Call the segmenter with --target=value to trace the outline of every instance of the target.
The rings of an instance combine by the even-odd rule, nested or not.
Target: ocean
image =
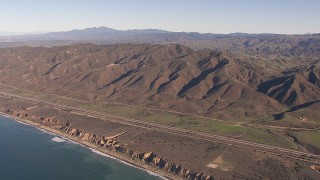
[[[0,180],[123,180],[159,180],[161,178],[141,169],[136,168],[100,153],[92,149],[89,149],[78,144],[58,136],[25,124],[14,121],[6,117],[0,116]]]

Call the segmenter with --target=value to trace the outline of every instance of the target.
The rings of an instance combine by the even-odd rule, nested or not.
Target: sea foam
[[[67,141],[58,137],[54,137],[53,139],[52,137],[52,141],[58,142],[59,143]]]
[[[37,127],[37,129],[46,134],[55,135],[56,135],[56,134],[45,130]]]
[[[15,121],[19,123],[24,125],[31,126],[31,125],[23,122],[16,119],[14,119]]]

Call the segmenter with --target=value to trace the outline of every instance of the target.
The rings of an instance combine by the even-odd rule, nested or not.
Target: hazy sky
[[[240,32],[255,33],[285,33],[289,34],[320,33],[320,0],[0,0],[0,31],[15,32],[56,31],[105,26],[117,29],[142,29],[153,28],[174,31],[224,33]]]

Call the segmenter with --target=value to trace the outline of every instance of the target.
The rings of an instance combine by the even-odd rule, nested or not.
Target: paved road
[[[20,100],[41,104],[52,108],[59,109],[68,109],[71,113],[83,115],[90,117],[98,118],[104,120],[137,127],[168,133],[174,134],[207,141],[225,144],[248,149],[256,151],[263,152],[267,154],[271,154],[302,161],[320,164],[320,156],[315,154],[309,153],[288,149],[273,146],[252,142],[230,137],[201,132],[168,126],[129,118],[122,117],[95,111],[76,107],[59,104],[48,101],[40,100],[3,92],[0,92],[1,95],[8,97],[13,97]]]

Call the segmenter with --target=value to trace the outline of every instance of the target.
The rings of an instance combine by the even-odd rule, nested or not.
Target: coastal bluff
[[[137,151],[133,149],[128,148],[116,139],[116,137],[107,137],[100,135],[87,132],[83,129],[79,129],[66,120],[61,119],[57,119],[54,117],[44,117],[38,114],[29,114],[28,110],[21,109],[17,109],[10,107],[0,107],[0,112],[23,120],[28,120],[38,124],[42,125],[51,129],[58,130],[62,135],[71,136],[76,138],[80,141],[84,141],[89,143],[93,145],[98,149],[103,149],[129,158],[133,161],[141,162],[149,166],[155,167],[163,171],[171,174],[177,177],[193,180],[212,180],[215,178],[211,175],[207,175],[202,172],[198,172],[184,168],[183,169],[183,165],[176,164],[163,157],[158,157],[156,153],[152,151],[148,152]]]

